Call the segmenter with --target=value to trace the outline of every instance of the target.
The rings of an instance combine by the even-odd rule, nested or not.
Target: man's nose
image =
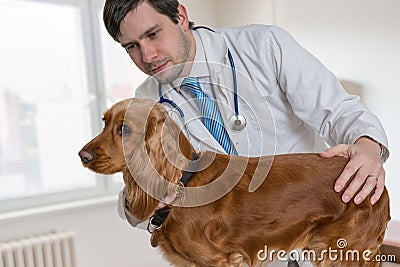
[[[142,54],[142,58],[145,63],[152,63],[157,56],[157,50],[155,46],[149,45],[144,45],[146,46],[142,46],[141,52]]]

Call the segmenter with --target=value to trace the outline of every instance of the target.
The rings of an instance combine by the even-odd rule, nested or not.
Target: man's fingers
[[[352,180],[349,185],[344,192],[342,196],[342,198],[343,202],[347,203],[348,202],[354,197],[357,192],[363,185],[365,181],[365,176],[357,173]],[[341,184],[339,184],[342,186],[345,186]],[[351,177],[348,178],[348,179],[349,180]]]
[[[374,190],[378,183],[378,176],[371,175],[366,178],[365,183],[360,191],[356,196],[354,199],[354,203],[358,205],[359,204],[366,199],[369,194]]]
[[[375,190],[374,194],[372,195],[370,200],[372,205],[373,205],[379,200],[382,195],[384,191],[385,185],[385,174],[386,176],[384,169],[382,169],[382,170],[379,176],[378,177],[378,181]]]
[[[384,190],[385,176],[383,168],[378,175],[366,175],[364,172],[360,171],[356,174],[351,182],[344,192],[342,196],[342,200],[346,203],[350,201],[354,196],[354,203],[358,205],[364,201],[372,192],[374,192],[370,200],[372,205],[378,201]]]
[[[349,161],[340,175],[336,180],[334,190],[337,192],[341,192],[346,185],[352,177],[357,171],[360,167],[361,165],[354,159],[353,159]],[[349,193],[351,192],[346,192]]]
[[[327,157],[342,156],[348,158],[349,158],[349,145],[343,144],[339,144],[324,151],[318,154],[322,157]]]

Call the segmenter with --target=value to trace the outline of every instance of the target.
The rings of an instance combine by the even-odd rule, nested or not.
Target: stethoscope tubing
[[[233,57],[231,53],[229,47],[228,50],[228,56],[230,63],[232,71],[233,82],[234,92],[234,102],[235,114],[237,118],[239,116],[238,103],[237,89],[238,87],[237,83],[236,70]],[[205,26],[195,26],[197,27],[193,27],[192,30],[203,29],[205,29],[215,33],[215,30]]]
[[[184,116],[184,112],[183,111],[176,103],[169,99],[165,98],[164,97],[162,93],[162,89],[161,84],[160,82],[158,87],[159,95],[159,102],[160,104],[164,103],[168,103],[169,104],[174,108],[180,113],[180,116],[183,120]]]

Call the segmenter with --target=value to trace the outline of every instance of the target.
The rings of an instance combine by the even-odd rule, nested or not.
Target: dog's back
[[[334,183],[348,161],[342,157],[322,158],[315,154],[289,154],[275,156],[269,173],[262,185],[254,192],[249,193],[249,186],[254,172],[260,162],[259,158],[247,159],[247,168],[238,184],[225,196],[214,202],[200,207],[188,208],[173,208],[160,232],[159,243],[168,259],[179,266],[183,266],[181,255],[200,266],[223,266],[240,258],[253,264],[257,259],[258,252],[266,247],[272,249],[290,251],[296,248],[303,248],[315,251],[317,256],[330,248],[338,249],[338,240],[347,241],[346,250],[371,251],[371,258],[378,253],[378,249],[383,240],[384,231],[389,220],[389,201],[386,189],[379,202],[372,206],[368,199],[358,206],[353,203],[344,204],[341,200],[341,195],[333,190]],[[191,186],[203,185],[217,178],[223,168],[211,166],[194,175]],[[243,160],[245,158],[216,155],[215,162],[221,165]],[[333,261],[326,257],[321,266],[343,266],[342,262]],[[345,266],[374,266],[358,260]]]

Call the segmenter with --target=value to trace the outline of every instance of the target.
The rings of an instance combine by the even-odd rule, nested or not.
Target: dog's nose
[[[82,162],[86,164],[90,162],[93,158],[93,153],[88,152],[83,150],[82,150],[78,153],[80,157]]]

